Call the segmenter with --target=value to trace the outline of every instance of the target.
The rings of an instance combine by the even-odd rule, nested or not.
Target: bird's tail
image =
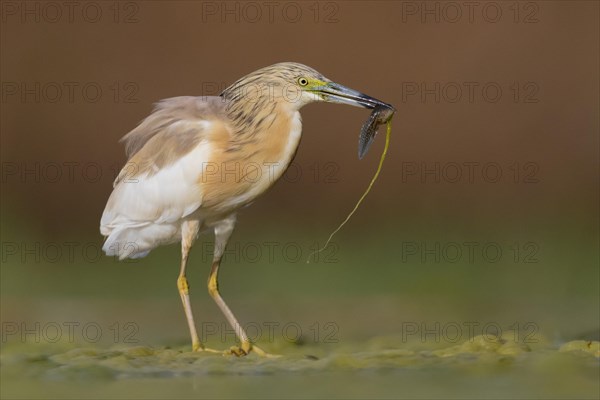
[[[109,256],[116,256],[121,260],[128,258],[138,258],[145,257],[151,250],[160,245],[170,243],[169,239],[175,235],[177,229],[171,225],[145,223],[141,225],[133,226],[119,226],[112,228],[104,226],[101,227],[101,233],[107,237],[102,249]]]

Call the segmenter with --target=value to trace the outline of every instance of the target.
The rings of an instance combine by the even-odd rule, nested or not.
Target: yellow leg
[[[236,335],[240,341],[240,346],[232,346],[229,351],[226,351],[226,354],[233,354],[237,356],[244,356],[248,354],[252,351],[261,356],[268,357],[277,357],[266,352],[257,346],[251,343],[246,333],[233,314],[221,296],[218,290],[218,276],[219,260],[213,263],[209,277],[208,284],[208,289],[210,294],[234,330]]]
[[[199,223],[196,221],[185,221],[182,226],[182,256],[180,273],[177,281],[177,285],[183,305],[184,310],[189,328],[192,342],[192,351],[204,351],[217,352],[214,350],[206,349],[199,339],[196,329],[190,302],[189,291],[189,286],[186,278],[185,271],[189,252],[199,230]]]
[[[204,349],[203,345],[200,341],[198,337],[195,325],[189,297],[189,287],[186,278],[184,274],[180,274],[178,278],[177,283],[184,309],[189,328],[192,341],[192,351],[200,351]]]
[[[233,354],[237,356],[244,356],[248,354],[252,351],[261,356],[270,357],[274,357],[251,343],[246,333],[233,314],[221,296],[218,289],[218,271],[223,253],[235,225],[235,215],[232,215],[215,226],[215,248],[212,266],[208,281],[208,291],[234,330],[236,335],[240,341],[240,346],[234,346],[225,354]]]

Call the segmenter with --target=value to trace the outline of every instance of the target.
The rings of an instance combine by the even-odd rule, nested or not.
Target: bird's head
[[[324,76],[315,70],[302,64],[290,62],[284,62],[260,69],[242,78],[226,89],[220,96],[237,103],[241,102],[249,104],[260,104],[266,106],[271,103],[276,103],[281,106],[288,107],[293,110],[298,110],[306,104],[313,102],[326,102],[343,104],[372,109],[378,106],[393,107],[388,104],[367,95],[334,82]]]

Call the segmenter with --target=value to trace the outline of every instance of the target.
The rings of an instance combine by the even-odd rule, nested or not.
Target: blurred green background
[[[259,341],[267,351],[314,355],[321,359],[367,348],[428,349],[455,345],[446,329],[459,324],[462,342],[490,327],[522,343],[525,337],[553,349],[570,340],[597,340],[600,323],[598,249],[599,7],[597,2],[483,2],[471,10],[462,3],[428,2],[275,2],[271,13],[263,3],[166,1],[82,2],[71,18],[63,4],[60,19],[44,2],[2,2],[1,51],[2,108],[0,117],[2,170],[1,215],[2,252],[1,285],[2,352],[15,362],[3,362],[3,397],[121,397],[125,396],[290,397],[482,397],[597,396],[597,359],[540,361],[538,368],[525,363],[485,375],[481,384],[472,383],[478,367],[466,372],[449,365],[411,369],[381,366],[347,369],[335,363],[316,371],[291,364],[269,372],[233,363],[199,383],[197,377],[119,380],[108,387],[95,375],[65,375],[53,375],[22,354],[52,354],[80,347],[107,348],[138,345],[187,349],[188,333],[175,283],[179,266],[179,246],[159,248],[143,260],[120,262],[100,255],[99,220],[116,174],[126,159],[118,140],[148,114],[157,100],[178,95],[214,95],[244,74],[279,61],[297,61],[313,67],[331,79],[390,103],[397,108],[389,154],[379,180],[361,208],[316,262],[304,263],[309,253],[324,241],[360,197],[375,170],[384,140],[379,138],[364,161],[357,160],[357,137],[368,111],[325,104],[311,105],[302,110],[304,136],[295,162],[282,181],[251,207],[243,209],[222,268],[221,292],[243,324],[261,327]],[[212,237],[204,234],[193,249],[188,269],[196,321],[213,347],[226,348],[235,342],[223,329],[225,321],[206,292]],[[278,324],[271,339],[266,324]],[[569,372],[559,383],[549,378]],[[68,334],[68,323],[75,327],[72,341]],[[56,323],[62,336],[54,343]]]

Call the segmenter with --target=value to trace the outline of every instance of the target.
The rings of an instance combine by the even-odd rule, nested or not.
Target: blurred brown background
[[[548,2],[514,5],[495,3],[503,15],[495,19],[496,6],[467,8],[448,7],[442,2],[358,2],[302,3],[256,8],[237,2],[157,2],[108,3],[74,8],[72,21],[67,9],[58,9],[63,16],[53,24],[55,12],[42,2],[14,3],[16,11],[4,4],[2,32],[2,114],[3,214],[21,212],[49,234],[95,230],[115,172],[124,163],[123,148],[117,141],[151,111],[153,101],[179,95],[213,95],[244,74],[272,63],[289,60],[308,64],[334,80],[390,102],[398,108],[390,156],[381,179],[362,213],[376,219],[378,210],[395,217],[439,220],[440,214],[465,222],[482,217],[504,222],[508,218],[558,218],[584,214],[591,230],[597,221],[598,135],[598,6],[592,2]],[[365,162],[356,158],[357,135],[368,111],[329,105],[312,105],[303,110],[304,138],[296,162],[304,174],[297,184],[293,175],[253,208],[246,217],[262,221],[268,212],[292,216],[304,215],[303,221],[317,221],[329,212],[345,211],[362,191],[374,169],[379,148],[375,148]],[[486,184],[482,166],[490,162],[499,163],[503,174],[498,184]],[[455,185],[441,175],[445,166],[452,177],[457,169],[447,163],[460,163],[462,177]],[[440,162],[439,185],[432,174],[421,180],[422,163],[432,169]],[[474,184],[468,184],[466,162],[477,162]],[[540,183],[524,185],[522,181],[530,172]],[[514,183],[514,168],[521,170],[520,183]],[[339,182],[323,184],[329,175]],[[452,24],[457,10],[463,15]],[[315,168],[324,175],[315,179]],[[331,218],[325,228],[340,219]],[[392,220],[380,217],[379,224]],[[528,161],[537,165],[527,170]]]
[[[267,292],[285,284],[300,293],[321,293],[341,287],[357,295],[419,293],[424,297],[477,289],[470,299],[482,308],[527,302],[536,310],[551,313],[535,321],[554,321],[553,308],[582,323],[575,331],[597,327],[598,257],[599,3],[584,1],[520,2],[482,2],[471,9],[461,3],[372,1],[276,3],[272,9],[262,3],[169,1],[83,2],[71,14],[66,8],[51,9],[43,2],[2,2],[1,75],[2,243],[18,243],[16,255],[3,249],[2,295],[18,297],[46,285],[47,297],[94,294],[101,299],[123,277],[158,280],[154,287],[137,289],[150,298],[157,287],[168,295],[173,307],[178,307],[175,290],[176,246],[163,258],[174,265],[166,269],[150,256],[131,272],[122,264],[90,268],[59,262],[63,283],[35,284],[28,277],[51,279],[58,269],[43,269],[20,254],[25,244],[86,240],[102,243],[97,227],[115,175],[125,159],[119,139],[148,114],[157,100],[178,95],[214,95],[247,72],[281,61],[297,61],[313,67],[331,79],[397,106],[391,148],[380,178],[361,209],[339,235],[341,265],[270,267],[231,267],[230,290],[252,298],[259,289],[234,282],[234,274],[255,272]],[[304,135],[292,174],[253,206],[242,211],[236,239],[243,243],[259,235],[276,240],[314,240],[322,242],[356,202],[374,172],[383,143],[381,133],[365,160],[357,160],[357,138],[368,111],[319,103],[303,108]],[[506,261],[475,266],[471,263],[432,265],[416,257],[406,259],[402,242],[430,244],[470,241],[500,243],[507,255],[514,243],[525,253],[525,243],[534,243],[538,262],[534,264]],[[181,335],[185,336],[184,320],[174,313]],[[93,279],[107,275],[102,287],[94,286]],[[195,275],[204,283],[205,265]],[[74,289],[84,280],[86,290]]]

